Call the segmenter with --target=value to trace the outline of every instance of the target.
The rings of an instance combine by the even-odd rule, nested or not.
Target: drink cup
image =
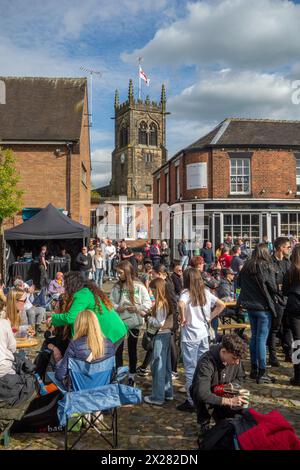
[[[250,401],[250,391],[245,389],[241,389],[243,390],[240,390],[240,396],[248,402],[246,403],[245,403],[241,406],[246,409],[247,408],[249,407]]]
[[[27,338],[28,334],[27,332],[28,328],[28,325],[21,325],[19,328],[18,336],[21,338]]]

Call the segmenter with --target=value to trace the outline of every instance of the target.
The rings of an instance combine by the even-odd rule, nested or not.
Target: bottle
[[[240,294],[241,289],[240,288],[236,288],[236,299],[237,301]]]
[[[36,373],[34,374],[37,380],[39,387],[39,393],[41,396],[44,395],[48,394],[48,392],[43,381],[38,373]]]

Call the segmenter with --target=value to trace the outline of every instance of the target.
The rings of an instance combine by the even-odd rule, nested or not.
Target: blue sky
[[[159,99],[162,82],[166,84],[169,111],[167,137],[169,156],[198,138],[227,116],[282,119],[300,119],[300,106],[292,103],[293,81],[300,80],[300,53],[299,38],[300,8],[299,1],[277,0],[204,0],[200,1],[170,0],[85,0],[50,0],[45,4],[37,0],[0,0],[1,11],[0,24],[0,75],[31,76],[83,76],[81,66],[101,71],[102,77],[94,79],[93,96],[93,126],[91,133],[93,172],[93,183],[97,187],[108,183],[110,178],[110,154],[114,147],[113,116],[114,90],[119,88],[121,101],[126,99],[129,78],[134,78],[137,93],[137,56],[142,55],[144,69],[151,79],[150,88],[143,87],[144,96],[149,93],[152,100]]]

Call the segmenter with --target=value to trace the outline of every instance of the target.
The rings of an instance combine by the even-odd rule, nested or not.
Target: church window
[[[139,144],[146,145],[148,144],[147,140],[147,126],[146,122],[142,121],[140,124],[139,129]]]
[[[123,124],[120,130],[120,146],[121,148],[128,145],[128,128],[126,124]]]
[[[152,163],[153,161],[153,155],[150,153],[146,153],[144,156],[145,163]]]
[[[153,146],[157,146],[157,128],[156,124],[152,123],[150,126],[149,141],[149,145]]]

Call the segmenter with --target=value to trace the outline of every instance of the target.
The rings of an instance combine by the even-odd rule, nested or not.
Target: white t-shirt
[[[206,324],[210,322],[211,315],[211,311],[215,306],[218,298],[211,293],[208,289],[205,289],[206,303],[204,306],[192,306],[190,300],[190,296],[188,290],[185,290],[181,293],[179,301],[183,301],[186,305],[185,318],[187,322],[185,326],[181,327],[181,342],[197,342],[209,336],[208,328]],[[203,312],[207,320],[207,323],[203,317]]]
[[[0,319],[0,378],[7,374],[15,374],[15,371],[13,367],[14,357],[14,352],[16,352],[16,340],[13,334],[10,321],[5,319]]]
[[[112,259],[116,253],[116,249],[114,245],[109,245],[111,246],[107,245],[105,249],[105,253],[106,257]]]

